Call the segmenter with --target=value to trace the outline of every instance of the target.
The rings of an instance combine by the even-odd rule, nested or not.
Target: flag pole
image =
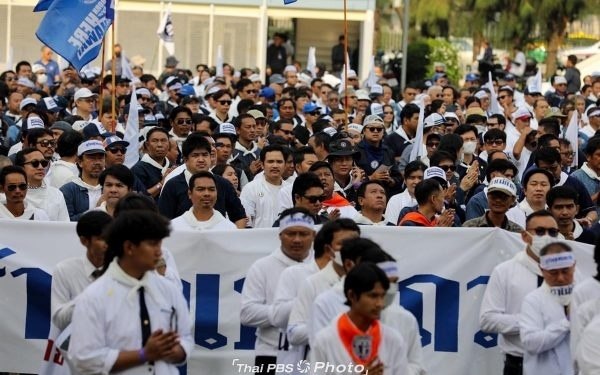
[[[101,67],[100,82],[103,82],[105,73],[105,51],[106,37],[104,34],[102,44],[102,48]],[[100,88],[100,94],[99,99],[100,97],[99,110],[99,120],[101,120],[102,116],[103,107],[104,91],[101,83]]]
[[[344,56],[345,62],[344,83],[343,81],[344,87],[344,106],[346,110],[344,111],[345,115],[344,119],[346,127],[347,127],[349,123],[348,110],[347,112],[348,106],[348,78],[349,64],[348,41],[348,32],[347,9],[347,0],[344,0]]]
[[[115,103],[116,99],[116,63],[115,58],[116,60],[115,47],[115,22],[114,18],[111,27],[111,48],[112,52],[111,69],[112,74],[111,77],[112,83],[111,81],[112,86],[111,95],[111,110],[112,116],[111,127],[111,131],[114,135],[115,131],[116,117],[116,107]]]

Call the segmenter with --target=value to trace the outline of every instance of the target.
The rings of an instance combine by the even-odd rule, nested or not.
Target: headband
[[[381,262],[376,264],[379,268],[385,272],[388,278],[396,277],[399,278],[399,271],[397,262],[393,261],[384,261],[386,262]]]
[[[571,266],[575,265],[575,258],[572,252],[563,252],[560,253],[545,255],[540,258],[540,268],[546,270],[553,270],[571,267]]]
[[[314,230],[314,219],[308,215],[301,213],[295,213],[290,215],[287,215],[280,219],[279,228],[279,233],[280,233],[289,228],[293,226],[297,226],[304,227],[309,229]]]

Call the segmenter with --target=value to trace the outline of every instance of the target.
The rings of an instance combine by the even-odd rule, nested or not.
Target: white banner
[[[425,363],[429,374],[460,375],[501,374],[501,355],[496,345],[496,336],[479,332],[478,318],[480,302],[489,276],[494,266],[525,248],[518,235],[497,229],[468,228],[446,228],[372,227],[362,226],[363,235],[373,239],[398,260],[401,273],[400,292],[402,305],[414,313],[421,327]],[[191,313],[195,317],[194,338],[197,346],[187,366],[188,374],[240,374],[239,364],[253,364],[254,329],[239,324],[240,293],[246,271],[254,261],[274,250],[279,245],[276,229],[256,229],[231,232],[175,233],[163,244],[174,253],[184,284],[184,293],[189,296]],[[0,326],[0,372],[37,373],[44,357],[50,362],[61,359],[51,350],[46,351],[49,326],[51,273],[58,262],[68,257],[83,256],[85,249],[81,246],[72,223],[4,221],[0,221],[0,299],[2,315]],[[591,246],[572,243],[576,248],[577,266],[584,275],[591,275],[595,272]],[[232,365],[235,358],[237,366]]]

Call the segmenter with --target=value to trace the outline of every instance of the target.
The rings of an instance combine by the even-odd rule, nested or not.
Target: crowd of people
[[[600,74],[584,78],[583,87],[560,76],[551,76],[552,89],[545,93],[531,80],[522,90],[509,72],[487,84],[474,73],[466,75],[464,85],[449,81],[441,63],[432,79],[409,83],[396,98],[392,87],[383,77],[362,86],[353,69],[343,69],[342,80],[323,70],[316,75],[294,64],[262,80],[257,71],[223,64],[222,75],[202,63],[194,71],[179,68],[175,56],[168,57],[160,77],[145,73],[142,66],[132,66],[132,77],[87,70],[58,69],[47,47],[34,65],[24,60],[0,75],[1,146],[0,167],[0,219],[77,221],[78,235],[88,251],[82,262],[58,268],[53,283],[52,322],[63,329],[72,319],[73,365],[83,373],[97,373],[150,365],[159,373],[173,373],[174,367],[190,355],[189,321],[180,298],[167,293],[180,284],[172,255],[160,249],[160,240],[174,230],[233,230],[278,227],[281,248],[250,266],[242,294],[241,322],[257,328],[256,363],[265,374],[270,364],[308,358],[320,361],[350,361],[376,374],[425,373],[416,318],[399,306],[397,292],[398,264],[374,242],[359,238],[361,225],[440,227],[495,227],[521,234],[526,250],[494,269],[481,309],[482,330],[500,334],[500,347],[505,355],[504,374],[575,373],[593,374],[599,320],[593,320],[600,291],[596,278],[578,281],[571,249],[562,239],[596,244],[600,228],[597,203],[600,190]],[[135,340],[117,338],[99,348],[93,338],[110,334],[86,312],[98,310],[107,325],[115,315],[143,313],[145,287],[151,299]],[[125,310],[100,298],[104,287],[116,291],[109,298],[131,299],[140,290],[140,311]],[[130,150],[125,127],[138,126],[140,149]],[[570,126],[578,126],[578,144],[571,144],[564,136]],[[126,338],[139,328],[110,326]],[[134,165],[124,165],[128,151],[139,159]],[[158,262],[169,286],[153,273]],[[145,334],[149,311],[154,334]],[[137,210],[135,214],[119,214],[125,207]],[[127,119],[137,111],[139,120],[133,124]],[[96,336],[80,332],[92,326]],[[103,238],[101,227],[112,222]],[[54,287],[66,288],[56,298]],[[55,280],[62,271],[63,286]],[[82,292],[81,304],[72,300]]]

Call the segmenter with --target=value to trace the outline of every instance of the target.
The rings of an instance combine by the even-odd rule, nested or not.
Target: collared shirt
[[[50,221],[70,221],[69,213],[67,207],[64,196],[59,189],[52,186],[46,186],[44,183],[41,187],[34,189],[30,187],[28,190],[26,197],[26,201],[35,207],[44,210],[48,215]]]
[[[488,216],[489,210],[483,216],[466,221],[462,226],[465,227],[495,227],[494,223],[492,223]],[[509,231],[519,233],[523,232],[523,228],[517,224],[509,220],[505,214],[504,218],[500,228]]]
[[[284,180],[280,185],[274,185],[268,182],[264,179],[255,179],[247,184],[241,192],[240,199],[247,215],[251,218],[253,228],[266,228],[271,227],[277,218],[279,213],[279,192],[286,183]]]

